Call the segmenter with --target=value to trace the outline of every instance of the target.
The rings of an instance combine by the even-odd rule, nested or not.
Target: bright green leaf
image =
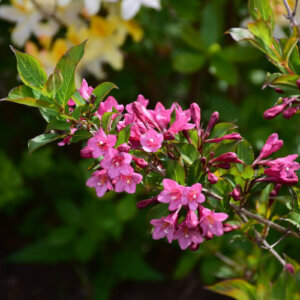
[[[131,126],[132,124],[129,125],[120,130],[119,134],[118,132],[118,137],[117,141],[116,146],[118,146],[124,143],[127,143],[129,139],[131,130]]]
[[[108,82],[104,82],[99,85],[93,90],[93,95],[95,95],[95,101],[94,103],[96,108],[98,108],[99,105],[110,92],[114,89],[118,89],[118,88],[114,83]]]
[[[37,149],[51,142],[64,137],[64,135],[56,134],[52,134],[48,133],[50,134],[44,134],[37,136],[29,141],[28,144],[29,153],[31,153]]]

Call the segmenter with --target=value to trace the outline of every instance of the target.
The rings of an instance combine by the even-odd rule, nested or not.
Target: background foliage
[[[201,290],[198,286],[213,284],[224,278],[244,278],[233,291],[233,296],[242,295],[243,291],[257,289],[261,291],[262,296],[266,290],[281,300],[288,296],[288,286],[283,275],[270,292],[269,283],[278,279],[282,267],[266,253],[244,238],[236,238],[238,234],[234,232],[207,243],[196,252],[184,252],[161,241],[152,241],[146,211],[137,211],[135,203],[145,197],[142,190],[133,195],[116,195],[112,193],[99,200],[92,190],[85,187],[89,162],[79,158],[80,144],[59,148],[54,144],[28,156],[26,140],[39,134],[44,122],[36,112],[27,108],[8,103],[1,103],[0,114],[1,147],[0,152],[0,241],[2,273],[0,295],[4,298],[16,299],[25,294],[25,299],[36,299],[39,295],[44,299],[90,299],[139,299],[148,297],[186,299],[204,296],[209,292]],[[258,50],[246,43],[238,44],[223,32],[232,27],[236,27],[248,17],[246,1],[230,0],[198,1],[164,0],[161,11],[142,9],[136,19],[144,31],[144,37],[138,44],[127,38],[122,50],[124,57],[124,68],[118,72],[105,65],[107,79],[119,86],[119,90],[111,93],[123,104],[133,101],[140,92],[153,103],[160,101],[167,105],[177,101],[184,107],[195,101],[202,107],[203,117],[206,121],[214,110],[219,110],[222,121],[235,121],[240,129],[240,133],[259,149],[271,132],[277,132],[286,143],[278,156],[299,152],[300,137],[297,116],[291,121],[279,117],[269,122],[262,118],[263,112],[277,100],[278,95],[271,89],[261,89],[267,71],[275,73],[275,69]],[[11,24],[0,20],[0,49],[2,60],[0,68],[0,98],[5,97],[10,89],[17,84],[15,58],[9,49]],[[295,259],[299,259],[299,244],[289,237],[278,245],[278,250]],[[97,82],[94,77],[87,77],[91,85],[96,86]],[[27,277],[36,278],[33,282],[29,282]],[[259,204],[263,205],[265,199],[261,198]]]

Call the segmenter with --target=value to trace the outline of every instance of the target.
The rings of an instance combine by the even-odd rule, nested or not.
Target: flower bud
[[[224,224],[223,225],[223,232],[226,233],[230,232],[239,228],[241,227],[238,225],[231,224],[227,223],[226,223]]]
[[[299,78],[296,82],[296,84],[299,90],[300,90],[300,80]]]
[[[207,161],[206,157],[201,157],[201,159],[200,160],[202,165],[205,165]]]
[[[220,164],[215,164],[214,167],[219,168],[226,169],[226,170],[230,169],[230,163],[218,163]]]
[[[207,177],[209,182],[212,184],[216,184],[218,181],[218,177],[214,174],[210,172],[209,171]]]
[[[194,210],[189,210],[189,211],[186,216],[185,221],[186,226],[190,228],[194,228],[197,227],[198,223],[198,217]]]
[[[193,251],[197,251],[199,249],[200,245],[199,243],[195,243],[193,241],[189,247],[190,250]]]
[[[211,131],[218,121],[219,119],[219,114],[217,111],[213,113],[210,118],[206,131],[206,135],[208,136]]]
[[[290,273],[292,275],[296,274],[295,273],[295,270],[292,264],[288,263],[284,266],[284,267],[286,271]]]
[[[87,146],[85,147],[84,148],[80,150],[80,153],[81,157],[86,158],[90,158],[94,157],[92,155],[92,150]]]
[[[241,199],[241,192],[239,188],[237,187],[236,186],[230,194],[233,198],[235,201],[240,201]]]
[[[285,111],[284,109],[283,116],[284,118],[289,119],[298,111],[298,108],[296,107],[291,107],[287,108]]]
[[[146,168],[148,166],[148,162],[141,158],[138,158],[134,157],[132,158],[134,162],[135,162],[138,167],[142,168]]]
[[[239,159],[238,158],[236,153],[232,152],[227,152],[229,153],[226,153],[210,161],[213,163],[216,162],[221,162],[236,163],[240,163],[244,164],[244,162]]]
[[[136,204],[137,208],[142,209],[147,207],[152,204],[157,202],[157,197],[153,197],[155,198],[147,199],[140,201]]]
[[[263,117],[268,120],[273,118],[280,114],[285,108],[286,108],[287,104],[281,104],[276,106],[275,106],[269,109],[264,112]]]
[[[174,140],[175,139],[175,135],[172,133],[168,131],[164,133],[164,140]]]
[[[274,91],[280,94],[284,94],[283,90],[282,90],[279,88],[274,88]]]
[[[192,122],[196,125],[197,129],[200,127],[201,115],[201,110],[198,104],[196,103],[192,103],[190,107],[191,117]]]
[[[131,148],[128,144],[124,143],[120,145],[119,145],[117,149],[117,150],[121,152],[125,152],[128,153]]]
[[[241,140],[242,138],[242,136],[240,134],[236,133],[232,133],[230,134],[229,134],[219,138],[216,138],[205,140],[205,143],[218,143],[224,140]]]

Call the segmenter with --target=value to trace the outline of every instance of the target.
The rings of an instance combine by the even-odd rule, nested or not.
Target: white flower
[[[128,20],[132,18],[137,14],[141,7],[141,6],[145,6],[157,9],[160,9],[160,0],[123,0],[121,4],[121,11],[123,19]]]
[[[116,2],[119,0],[84,0],[85,7],[89,15],[94,15],[98,13],[100,9],[102,1],[103,2]]]

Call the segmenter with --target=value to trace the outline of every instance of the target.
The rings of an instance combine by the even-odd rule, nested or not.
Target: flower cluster
[[[205,197],[202,193],[202,186],[199,182],[189,187],[185,187],[170,179],[163,179],[163,185],[164,189],[158,196],[157,200],[160,202],[169,204],[169,210],[174,212],[165,217],[158,219],[153,219],[150,223],[154,226],[153,235],[153,239],[157,240],[166,237],[170,244],[174,240],[178,240],[179,245],[183,250],[189,247],[193,250],[198,249],[199,245],[206,239],[211,239],[213,235],[220,236],[224,233],[222,221],[226,220],[229,216],[225,213],[216,213],[201,205],[199,205],[205,201]],[[179,222],[183,217],[184,219]]]

